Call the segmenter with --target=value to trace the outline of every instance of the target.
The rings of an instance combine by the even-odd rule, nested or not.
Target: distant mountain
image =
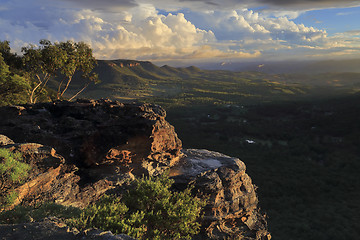
[[[223,103],[260,100],[267,101],[278,100],[291,97],[303,97],[309,95],[319,95],[334,94],[342,91],[355,92],[360,90],[360,73],[343,73],[337,72],[331,73],[306,74],[305,70],[298,73],[269,74],[271,67],[265,63],[257,66],[261,71],[242,71],[237,72],[224,70],[204,70],[194,66],[182,68],[177,68],[166,65],[159,67],[148,61],[120,60],[100,60],[94,70],[98,74],[101,81],[99,84],[90,86],[83,93],[81,97],[118,99],[122,101],[155,98],[163,98],[162,102],[172,99],[179,102],[190,99],[202,102],[218,102]],[[83,87],[79,74],[74,79],[68,92],[70,96]],[[317,64],[325,68],[326,62]],[[316,64],[311,67],[316,68]]]

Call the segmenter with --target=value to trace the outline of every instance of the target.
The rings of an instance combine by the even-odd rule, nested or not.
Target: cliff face
[[[0,108],[0,142],[0,146],[22,153],[26,161],[34,166],[30,176],[25,184],[16,186],[20,199],[14,204],[34,204],[38,201],[54,201],[61,204],[82,207],[94,201],[107,191],[121,191],[121,186],[125,181],[144,175],[159,175],[167,169],[175,180],[174,190],[180,190],[186,188],[190,182],[194,184],[194,194],[208,198],[208,203],[204,210],[204,217],[202,221],[202,231],[195,239],[270,239],[270,235],[267,231],[266,221],[257,207],[258,200],[251,179],[245,172],[245,164],[238,159],[205,150],[183,150],[173,127],[165,119],[166,113],[160,106],[145,104],[124,104],[107,100],[79,100],[75,102],[60,102]]]

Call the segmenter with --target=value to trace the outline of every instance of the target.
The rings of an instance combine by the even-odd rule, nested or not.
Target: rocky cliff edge
[[[206,150],[190,149],[184,150],[175,130],[165,119],[166,113],[160,106],[147,104],[125,104],[108,100],[79,100],[75,102],[59,102],[7,107],[0,107],[0,146],[15,152],[21,152],[27,162],[34,166],[31,173],[25,184],[16,186],[19,196],[14,205],[19,204],[32,205],[38,202],[51,201],[67,206],[84,207],[96,200],[108,191],[121,191],[121,185],[143,175],[158,175],[167,170],[175,181],[174,190],[182,190],[190,184],[194,185],[194,194],[209,199],[204,211],[204,216],[202,220],[202,232],[193,239],[252,239],[267,240],[271,238],[267,230],[266,218],[260,213],[255,188],[246,172],[245,164],[238,159]],[[7,227],[1,224],[1,228]]]

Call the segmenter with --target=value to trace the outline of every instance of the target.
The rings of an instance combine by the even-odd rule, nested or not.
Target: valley
[[[125,67],[133,62],[125,62],[120,61],[100,61],[97,71],[102,82],[89,88],[85,96],[91,98],[109,98],[121,101],[135,101],[155,103],[164,107],[167,111],[167,120],[174,126],[185,148],[202,148],[220,152],[237,157],[244,161],[250,176],[258,187],[258,193],[262,210],[267,213],[270,232],[275,239],[355,239],[360,235],[358,224],[360,195],[357,190],[360,184],[357,172],[360,167],[360,152],[359,148],[360,130],[360,73],[279,74],[268,74],[257,72],[237,72],[201,70],[195,67],[181,68],[173,68],[168,66],[158,67],[148,62],[141,62],[137,65]]]

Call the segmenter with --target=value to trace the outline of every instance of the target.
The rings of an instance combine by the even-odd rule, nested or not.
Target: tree
[[[11,74],[9,67],[5,62],[0,52],[0,105],[19,104],[26,103],[28,98],[28,94],[31,88],[29,82],[25,79],[16,74]]]
[[[92,70],[97,63],[95,58],[93,57],[92,50],[88,45],[83,42],[76,43],[71,41],[61,42],[55,44],[58,48],[65,52],[66,56],[65,61],[63,65],[60,70],[65,77],[59,84],[58,89],[58,98],[62,97],[68,88],[71,82],[76,71],[80,71],[82,73],[82,77],[89,80],[79,92],[68,100],[71,100],[84,90],[91,82],[97,82],[98,78],[97,74],[91,74]]]
[[[62,98],[69,86],[73,78],[74,74],[78,71],[82,73],[82,77],[87,81],[82,89],[69,100],[71,100],[84,90],[91,82],[96,82],[98,78],[96,74],[90,74],[95,65],[96,61],[92,53],[92,49],[86,44],[82,42],[75,43],[74,41],[61,42],[53,44],[48,40],[42,39],[38,47],[31,45],[22,48],[23,56],[23,61],[25,69],[29,74],[30,78],[35,80],[30,96],[30,102],[32,103],[36,102],[38,96],[45,88],[50,79],[60,73],[61,80],[59,81],[57,89],[57,97],[58,99]]]
[[[23,56],[23,62],[27,77],[32,84],[32,89],[30,93],[29,99],[30,103],[36,103],[38,96],[42,94],[47,84],[51,77],[56,75],[56,73],[64,64],[66,58],[65,53],[55,46],[48,40],[40,40],[40,46],[38,47],[31,45],[22,48]]]

